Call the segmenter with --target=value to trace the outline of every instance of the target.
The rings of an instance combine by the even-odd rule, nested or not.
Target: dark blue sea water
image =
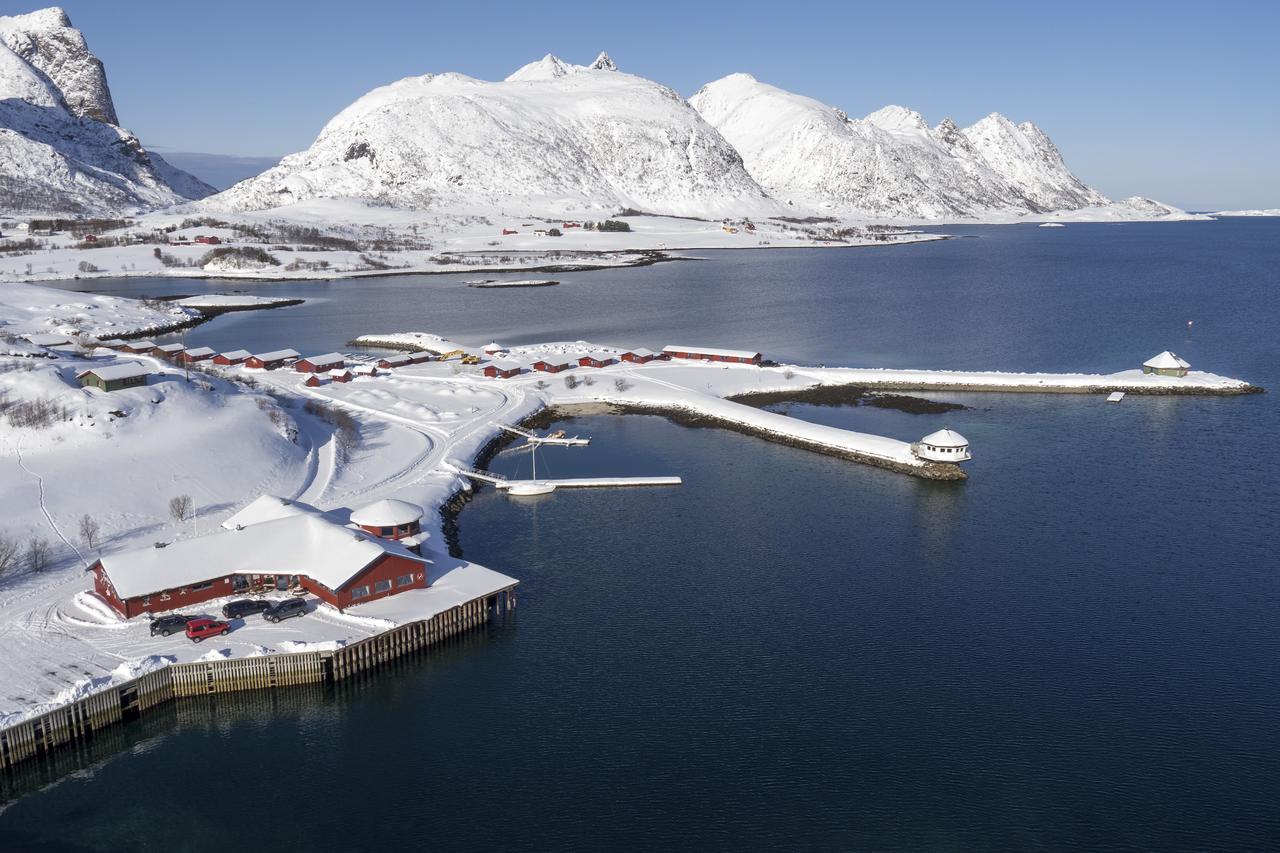
[[[47,850],[205,850],[226,843],[290,850],[403,849],[897,849],[1260,850],[1280,846],[1280,559],[1280,426],[1275,393],[1238,398],[1130,398],[1114,406],[1095,396],[950,394],[971,409],[939,417],[865,408],[783,407],[795,416],[910,438],[947,423],[972,439],[975,454],[966,483],[930,483],[722,431],[681,427],[655,417],[585,416],[563,426],[594,438],[592,447],[541,454],[553,474],[682,474],[686,485],[672,489],[559,493],[520,502],[483,490],[460,515],[464,553],[523,580],[516,622],[358,685],[183,704],[51,769],[10,782],[26,794],[0,813],[0,846]],[[758,347],[778,357],[835,363],[968,368],[1116,370],[1169,347],[1200,367],[1280,389],[1280,221],[1232,220],[1220,223],[952,229],[981,237],[891,250],[716,252],[706,261],[569,277],[561,287],[493,294],[460,288],[445,277],[262,287],[261,293],[321,293],[328,302],[216,321],[191,334],[212,345],[327,349],[362,331],[424,328],[469,340],[575,338],[624,343],[705,342]],[[510,472],[528,460],[505,452],[492,466]]]

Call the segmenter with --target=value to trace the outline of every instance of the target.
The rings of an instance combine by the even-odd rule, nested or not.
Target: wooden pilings
[[[126,719],[138,717],[177,698],[327,682],[337,682],[444,641],[513,612],[517,601],[513,586],[492,594],[472,599],[426,619],[402,625],[330,652],[302,652],[168,665],[127,682],[118,684],[4,729],[0,729],[0,768],[8,768],[63,746],[81,741]]]

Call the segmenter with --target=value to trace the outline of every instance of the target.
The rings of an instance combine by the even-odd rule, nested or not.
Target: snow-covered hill
[[[172,205],[209,194],[214,189],[145,150],[135,136],[119,126],[101,62],[89,52],[82,33],[72,27],[65,13],[56,7],[18,16],[0,17],[0,204],[8,214],[39,213],[79,213],[113,215]]]
[[[918,112],[891,105],[860,119],[850,119],[845,113],[821,102],[765,84],[748,74],[734,74],[703,87],[689,102],[740,152],[749,172],[770,194],[799,210],[893,219],[999,218],[1004,216],[1090,210],[1103,219],[1115,215],[1139,217],[1177,215],[1183,212],[1145,199],[1131,199],[1116,205],[1071,173],[1053,142],[1031,122],[1016,124],[995,113],[964,129],[947,118],[931,129]]]
[[[591,66],[571,65],[551,55],[523,67],[502,82],[487,82],[451,72],[407,78],[367,93],[331,120],[308,150],[286,157],[278,166],[205,202],[203,206],[234,210],[263,209],[315,198],[358,197],[410,208],[509,210],[522,213],[605,215],[626,208],[669,215],[715,217],[768,214],[779,210],[747,173],[737,152],[672,89],[622,71],[603,53]]]

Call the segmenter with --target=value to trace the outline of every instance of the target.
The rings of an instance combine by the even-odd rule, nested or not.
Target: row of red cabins
[[[584,354],[575,359],[546,356],[532,363],[532,370],[550,373],[558,373],[576,366],[588,368],[603,368],[621,361],[634,364],[644,364],[656,360],[680,359],[709,361],[727,363],[762,364],[763,354],[758,352],[706,348],[666,347],[660,354],[642,348],[614,354],[599,352]],[[493,378],[511,378],[520,374],[524,368],[522,364],[506,360],[499,360],[484,367],[484,375]]]
[[[126,341],[118,340],[100,341],[101,346],[117,350],[125,353],[167,358],[182,364],[192,364],[204,361],[209,361],[220,366],[241,366],[258,369],[272,370],[291,365],[296,372],[316,374],[343,370],[346,366],[346,358],[340,352],[303,358],[296,350],[286,349],[256,354],[241,350],[219,353],[208,347],[187,349],[177,343],[159,345],[149,340]],[[434,358],[428,352],[416,352],[412,354],[386,356],[376,362],[377,368],[386,369],[424,363]]]

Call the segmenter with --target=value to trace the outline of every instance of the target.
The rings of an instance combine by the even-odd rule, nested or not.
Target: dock
[[[539,479],[538,482],[560,488],[608,488],[682,485],[682,478],[678,476],[654,476],[650,477],[612,477],[549,479]],[[469,478],[492,484],[499,490],[508,489],[522,481],[513,481],[500,475],[467,469],[458,468],[458,473]]]

